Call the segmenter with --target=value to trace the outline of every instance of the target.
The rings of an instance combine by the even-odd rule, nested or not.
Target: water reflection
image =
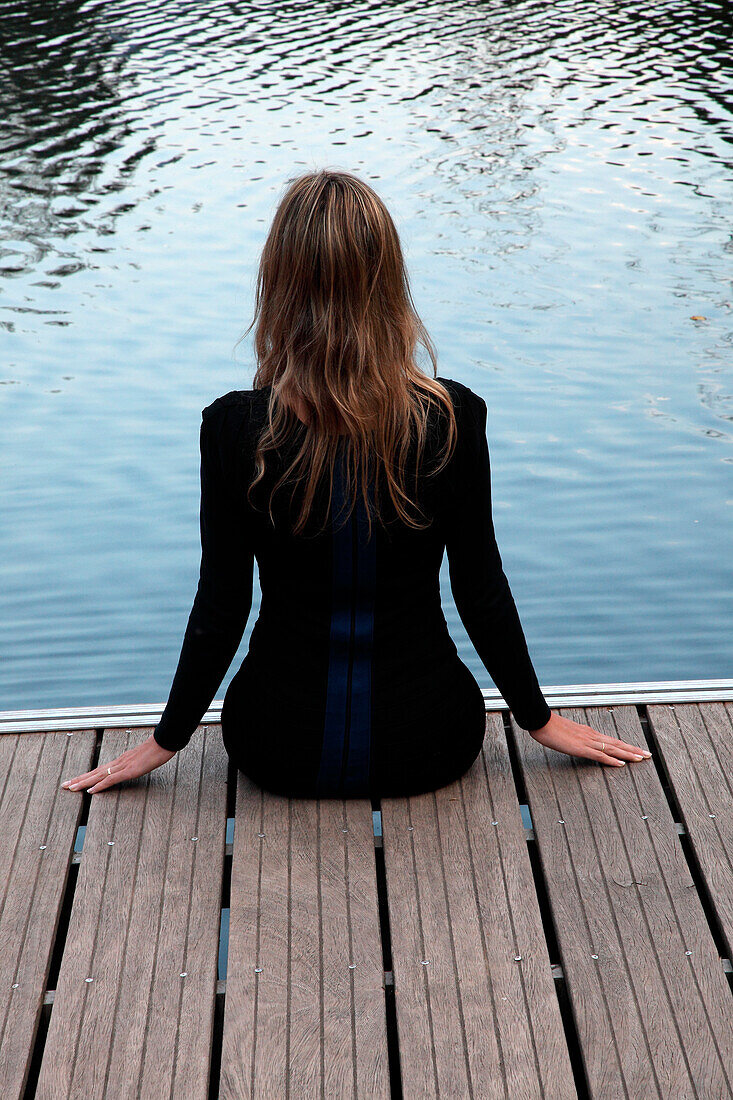
[[[149,112],[167,102],[171,110],[156,128],[183,118],[192,105],[187,77],[197,80],[196,110],[242,110],[241,117],[218,118],[220,133],[236,140],[236,131],[247,125],[247,102],[258,101],[268,113],[288,111],[299,94],[317,108],[309,120],[317,125],[341,99],[368,117],[370,97],[410,106],[415,136],[428,137],[432,184],[442,178],[449,206],[463,200],[476,212],[500,219],[521,206],[523,223],[496,227],[509,252],[536,229],[531,215],[541,185],[531,177],[545,157],[573,143],[572,132],[593,121],[606,146],[598,150],[608,164],[626,168],[634,158],[655,157],[653,175],[693,189],[697,197],[722,198],[721,190],[659,165],[689,165],[688,155],[712,159],[713,176],[721,185],[730,165],[730,24],[719,4],[659,4],[649,21],[647,5],[524,4],[367,4],[359,5],[202,4],[124,5],[114,12],[71,0],[52,5],[41,2],[0,4],[1,97],[3,276],[17,276],[42,266],[51,279],[79,272],[89,260],[89,242],[69,243],[78,233],[104,236],[114,232],[115,220],[135,207],[134,194],[114,207],[104,198],[128,190],[135,177],[177,164],[180,153],[153,166],[156,135],[149,132]],[[343,128],[343,143],[373,136],[373,130],[351,135]],[[654,197],[646,182],[638,194]],[[418,140],[412,150],[422,159]]]
[[[3,226],[0,275],[9,279],[42,267],[44,280],[34,285],[56,288],[59,279],[95,265],[94,254],[109,250],[88,238],[114,233],[114,219],[131,208],[128,202],[98,210],[106,198],[124,192],[143,157],[154,148],[155,137],[135,137],[135,123],[124,103],[131,82],[124,55],[116,52],[114,38],[104,23],[101,10],[78,2],[44,3],[3,5],[0,35],[0,92],[4,107],[0,130],[2,161],[0,180]]]

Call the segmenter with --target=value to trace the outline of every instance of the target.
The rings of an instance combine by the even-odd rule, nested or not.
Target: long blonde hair
[[[449,423],[435,474],[447,463],[455,444],[456,424],[451,397],[437,377],[437,360],[433,344],[415,309],[397,230],[382,200],[368,185],[350,173],[323,169],[290,179],[277,209],[259,261],[254,318],[243,336],[256,324],[254,345],[257,367],[253,383],[255,390],[271,386],[266,422],[254,452],[256,473],[248,489],[247,497],[265,474],[265,453],[281,446],[300,425],[294,408],[307,411],[307,427],[299,450],[271,492],[269,509],[271,519],[273,494],[283,483],[307,481],[303,501],[293,533],[301,533],[310,512],[318,483],[325,469],[329,469],[330,495],[340,433],[348,438],[346,497],[356,504],[358,470],[371,533],[372,518],[367,488],[369,477],[375,489],[374,514],[380,519],[379,488],[383,479],[399,518],[414,529],[428,526],[408,513],[412,501],[403,482],[404,461],[412,439],[416,439],[418,468],[425,444],[429,408],[433,402],[444,407]],[[417,342],[423,343],[432,363],[433,379],[414,362]]]

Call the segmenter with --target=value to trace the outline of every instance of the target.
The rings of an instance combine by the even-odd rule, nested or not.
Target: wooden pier
[[[151,733],[151,724],[29,729],[0,720],[0,852],[2,857],[0,1095],[5,1100],[208,1098],[471,1098],[477,1100],[686,1097],[720,1100],[733,1096],[733,693],[688,702],[679,690],[672,701],[628,701],[560,707],[546,691],[551,707],[608,735],[650,748],[653,758],[618,769],[546,750],[515,725],[504,706],[487,709],[484,751],[462,780],[434,792],[406,799],[309,801],[269,795],[229,766],[217,722],[203,723],[186,749],[146,778],[95,795],[59,789],[61,781],[112,759]]]

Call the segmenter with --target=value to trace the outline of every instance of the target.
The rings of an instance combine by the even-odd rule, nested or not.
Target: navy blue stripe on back
[[[371,671],[376,563],[376,529],[367,542],[367,519],[363,501],[358,497],[356,507],[347,523],[336,529],[335,521],[340,519],[346,505],[344,455],[340,450],[335,468],[332,506],[333,528],[333,583],[326,709],[322,750],[317,786],[318,793],[326,797],[339,794],[366,794],[369,778],[371,730]]]
[[[376,566],[376,528],[372,529],[372,538],[367,542],[367,518],[363,500],[359,497],[357,503],[357,556],[355,586],[356,609],[355,613],[348,759],[344,776],[344,794],[356,795],[365,793],[368,786],[369,774],[371,731],[371,684]]]
[[[329,647],[329,660],[324,734],[317,788],[326,795],[336,791],[340,780],[347,719],[349,659],[351,639],[353,573],[352,567],[353,516],[336,530],[335,520],[340,518],[345,499],[343,461],[340,451],[335,464],[332,502],[333,538],[333,565],[332,610]]]

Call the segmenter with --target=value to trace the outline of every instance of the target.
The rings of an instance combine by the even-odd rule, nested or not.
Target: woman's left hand
[[[175,753],[161,747],[151,734],[147,740],[127,750],[109,763],[65,781],[60,786],[65,789],[76,790],[83,788],[92,793],[98,793],[121,782],[139,777],[148,773],[170,760]]]

